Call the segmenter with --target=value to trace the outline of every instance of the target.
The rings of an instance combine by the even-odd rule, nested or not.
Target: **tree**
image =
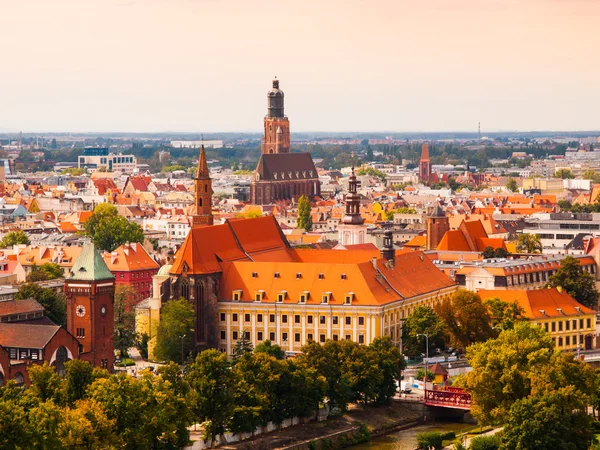
[[[59,428],[59,437],[62,447],[60,448],[99,450],[115,450],[125,447],[122,439],[116,435],[116,421],[107,417],[102,405],[96,401],[90,400],[80,400],[72,407],[67,407],[64,411],[64,420]]]
[[[195,417],[202,422],[209,422],[205,426],[205,439],[210,439],[214,445],[216,436],[224,433],[229,419],[233,411],[233,399],[232,390],[234,383],[234,374],[225,354],[213,349],[202,351],[191,365],[186,377],[192,390],[192,411]]]
[[[414,309],[412,314],[405,320],[402,329],[403,353],[410,357],[416,357],[426,352],[426,338],[418,335],[428,334],[429,352],[431,355],[436,347],[444,347],[444,333],[442,321],[432,308],[425,306],[419,306]]]
[[[57,294],[55,290],[50,288],[45,288],[33,283],[28,283],[21,286],[15,295],[15,299],[17,300],[33,298],[39,302],[45,308],[48,313],[48,317],[56,324],[66,326],[66,304],[64,294]]]
[[[435,376],[435,375],[431,370],[427,370],[424,368],[419,368],[415,376],[416,379],[423,381],[425,377],[427,377],[427,381],[430,382],[434,380]]]
[[[195,319],[195,314],[194,309],[191,303],[182,298],[164,303],[161,312],[161,319],[157,331],[157,339],[155,351],[156,355],[159,360],[173,361],[180,361],[183,365],[182,354],[184,358],[192,352],[194,348],[193,339],[193,326]],[[183,352],[182,351],[182,339],[183,341]]]
[[[523,233],[518,236],[517,245],[517,251],[528,253],[542,253],[542,249],[543,249],[540,237],[539,235],[533,234]]]
[[[33,282],[50,280],[64,277],[64,271],[59,264],[51,262],[47,262],[39,266],[32,266],[31,273],[27,276],[27,281]]]
[[[485,247],[482,253],[482,257],[485,259],[489,259],[494,257],[495,251],[495,250],[493,247],[489,246],[486,247]]]
[[[432,431],[428,432],[422,432],[417,435],[417,443],[419,448],[439,450],[443,448],[443,439],[441,433],[436,431]]]
[[[558,205],[561,211],[570,211],[572,207],[572,203],[567,200],[559,200],[558,203]]]
[[[493,330],[490,324],[491,320],[488,309],[483,303],[479,295],[473,292],[461,289],[454,293],[450,299],[443,300],[440,304],[436,306],[436,312],[444,324],[444,329],[452,346],[461,349],[465,349],[471,343],[485,341],[494,335]]]
[[[26,245],[30,245],[30,240],[28,236],[23,231],[19,230],[20,231],[13,231],[6,234],[0,242],[0,248],[6,248],[11,247],[14,245],[19,245],[23,244]]]
[[[549,277],[547,286],[552,287],[560,287],[579,302],[583,305],[596,310],[598,306],[598,292],[596,288],[594,277],[582,268],[578,260],[571,256],[567,256],[562,260],[559,268],[556,273]]]
[[[298,202],[298,211],[297,228],[303,229],[309,233],[312,229],[312,221],[310,200],[306,195],[302,195]]]
[[[276,359],[283,360],[285,357],[285,352],[278,344],[274,344],[269,340],[265,340],[267,341],[262,342],[255,347],[254,352],[257,353],[266,353],[276,358]]]
[[[120,351],[121,356],[127,356],[129,348],[135,345],[137,337],[135,327],[135,315],[134,308],[136,296],[135,290],[129,285],[118,284],[115,289],[114,306],[114,348]]]
[[[506,330],[513,329],[515,325],[518,321],[527,320],[523,317],[524,311],[516,301],[511,303],[503,301],[496,297],[484,300],[484,304],[488,311],[491,319],[492,328],[499,328],[502,330]]]
[[[385,219],[389,221],[393,221],[395,213],[396,214],[417,214],[417,211],[413,208],[405,207],[401,207],[396,209],[385,212]]]
[[[510,177],[507,181],[506,186],[507,189],[512,192],[516,192],[518,190],[518,186],[516,180]]]
[[[556,171],[553,176],[554,178],[569,179],[574,179],[575,177],[571,170],[563,168]]]
[[[244,330],[240,332],[240,336],[236,343],[232,352],[232,356],[234,362],[243,356],[244,354],[252,352],[253,348],[252,343],[249,338],[249,333]]]
[[[591,180],[595,183],[600,183],[600,174],[597,173],[596,170],[592,169],[588,169],[584,172],[583,176],[583,180]]]
[[[547,450],[561,449],[574,450],[587,450],[593,437],[593,418],[586,412],[588,398],[572,386],[568,386],[554,391],[518,400],[512,406],[501,438],[502,443],[500,448],[505,450],[514,449],[526,449]]]
[[[142,228],[137,224],[129,221],[122,216],[118,215],[117,208],[113,205],[106,203],[101,203],[95,209],[93,215],[84,223],[85,232],[99,249],[111,252],[122,244],[130,242],[143,242],[144,236]]]
[[[377,369],[382,376],[381,382],[377,387],[377,392],[375,398],[376,403],[381,404],[387,404],[391,403],[401,379],[401,372],[405,369],[407,364],[398,347],[393,344],[389,336],[384,337],[378,337],[374,339],[368,347],[369,351],[375,353],[377,364]]]
[[[44,402],[52,400],[59,404],[61,400],[61,379],[56,372],[54,367],[49,366],[47,362],[42,365],[32,365],[27,369],[31,383],[31,391],[38,397],[39,401]]]
[[[65,387],[66,401],[72,405],[77,401],[85,398],[89,386],[92,382],[92,375],[93,367],[89,362],[78,359],[74,359],[66,362],[65,365],[65,380],[64,378]]]

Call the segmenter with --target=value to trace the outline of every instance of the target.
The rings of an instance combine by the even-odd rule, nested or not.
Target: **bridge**
[[[471,395],[463,389],[455,387],[437,387],[435,385],[433,390],[424,390],[424,404],[427,406],[431,406],[456,409],[466,410],[466,411],[470,410],[471,404]]]

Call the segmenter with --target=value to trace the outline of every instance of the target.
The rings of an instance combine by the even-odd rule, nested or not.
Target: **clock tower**
[[[80,358],[88,361],[94,366],[98,366],[112,371],[114,362],[113,332],[114,328],[114,305],[115,279],[100,254],[92,243],[86,243],[74,264],[70,275],[65,282],[65,292],[67,304],[67,330],[80,342]]]

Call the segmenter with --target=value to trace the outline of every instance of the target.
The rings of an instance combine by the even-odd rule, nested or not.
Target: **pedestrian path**
[[[462,444],[468,449],[471,444],[472,439],[482,436],[490,436],[495,434],[503,430],[504,427],[499,427],[484,433],[467,438],[465,442]],[[454,450],[454,444],[450,445],[443,448],[445,449],[442,450]]]

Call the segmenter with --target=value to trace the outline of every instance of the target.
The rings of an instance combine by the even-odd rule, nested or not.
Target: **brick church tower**
[[[431,215],[427,217],[427,250],[435,250],[446,233],[450,229],[449,220],[442,208],[438,205],[434,210]]]
[[[202,145],[200,152],[199,160],[196,175],[194,179],[195,197],[195,201],[192,214],[192,228],[209,225],[213,225],[212,206],[212,182],[208,168],[204,146]]]
[[[419,164],[419,181],[426,184],[430,182],[431,178],[431,167],[430,158],[428,150],[428,144],[424,143],[422,147],[422,152]]]
[[[89,362],[94,366],[98,366],[112,371],[114,360],[113,334],[114,330],[114,309],[115,277],[109,270],[104,260],[92,243],[86,243],[72,268],[70,277],[65,280],[65,292],[67,304],[67,329],[80,343],[80,358]]]
[[[268,113],[264,120],[264,134],[261,149],[263,154],[273,154],[290,153],[290,127],[288,118],[284,114],[284,95],[283,91],[279,89],[279,80],[274,78],[271,91],[270,89],[267,95],[268,99]]]

